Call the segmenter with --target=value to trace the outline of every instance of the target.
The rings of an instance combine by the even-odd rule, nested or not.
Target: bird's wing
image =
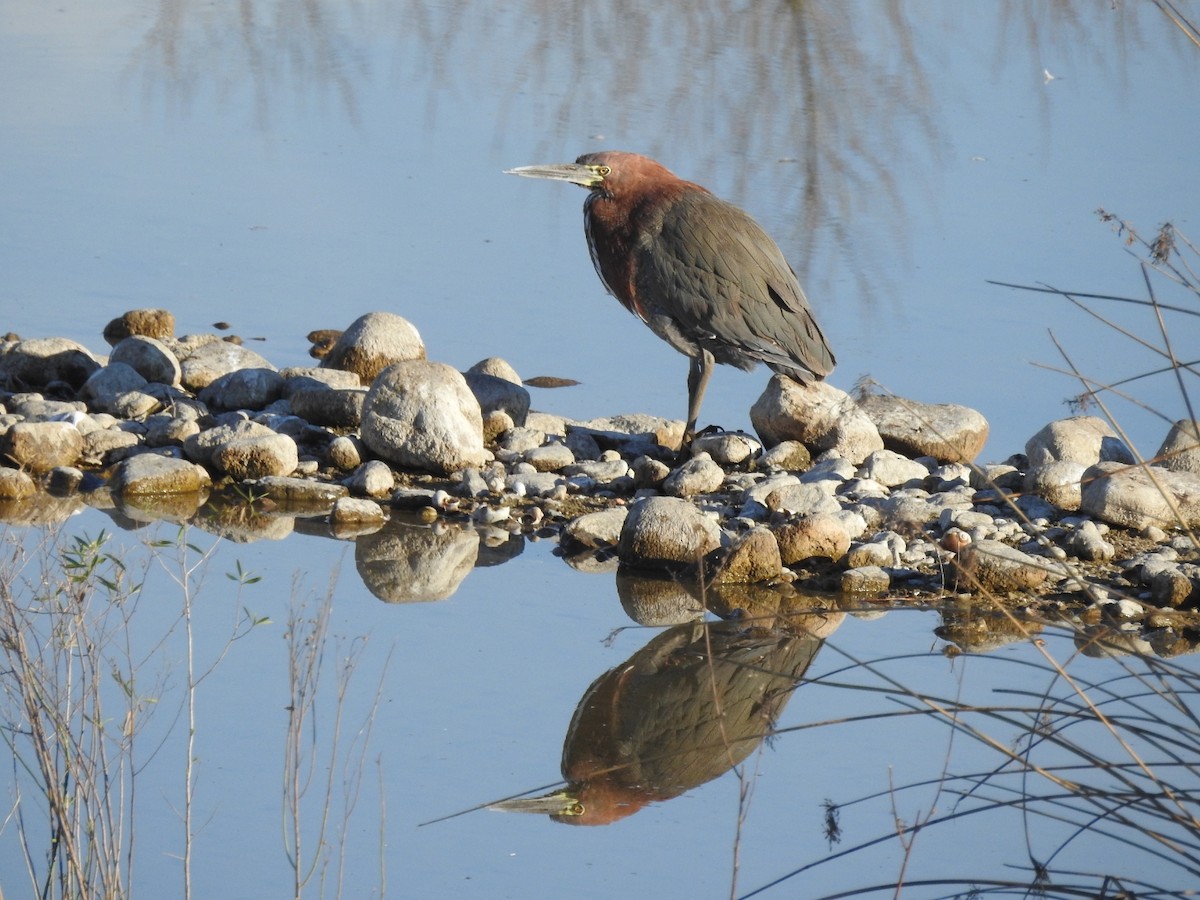
[[[738,208],[707,193],[694,190],[665,206],[659,223],[643,232],[638,250],[637,287],[640,300],[653,315],[668,316],[680,331],[712,352],[718,360],[748,367],[757,360],[802,381],[825,377],[834,367],[834,358],[796,278],[778,247],[754,220]]]

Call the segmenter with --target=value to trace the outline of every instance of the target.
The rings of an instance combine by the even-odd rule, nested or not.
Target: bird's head
[[[619,151],[604,151],[580,156],[574,163],[524,166],[508,170],[504,173],[527,177],[565,181],[582,186],[590,190],[612,195],[625,194],[636,185],[647,184],[661,184],[678,180],[674,174],[653,160],[637,154]]]

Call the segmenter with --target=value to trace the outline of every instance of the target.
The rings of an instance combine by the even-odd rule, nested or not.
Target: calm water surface
[[[903,396],[978,407],[994,426],[985,458],[1001,460],[1065,407],[1079,385],[1034,363],[1063,367],[1051,331],[1083,372],[1106,381],[1153,369],[1157,357],[1058,299],[988,285],[988,279],[1145,297],[1138,262],[1093,210],[1104,206],[1150,234],[1165,220],[1195,234],[1200,52],[1154,3],[808,3],[777,8],[704,4],[190,3],[47,4],[10,0],[0,10],[0,160],[6,212],[0,224],[0,331],[72,337],[101,352],[103,324],[131,307],[166,306],[187,334],[224,319],[278,366],[305,364],[308,330],[343,326],[371,309],[400,312],[420,329],[431,357],[463,368],[488,355],[506,356],[522,374],[573,377],[580,387],[535,395],[536,407],[581,418],[630,411],[683,415],[685,362],[604,295],[587,258],[577,189],[503,177],[501,169],[613,147],[644,152],[746,208],[764,223],[796,267],[840,361],[832,383],[849,390],[865,374]],[[312,610],[334,580],[329,668],[367,635],[344,710],[345,735],[370,722],[346,844],[345,896],[714,896],[748,892],[828,854],[821,807],[884,791],[883,800],[842,809],[843,847],[886,835],[951,802],[933,786],[886,797],[888,787],[998,765],[977,740],[951,739],[946,723],[910,717],[784,732],[750,754],[740,770],[601,828],[569,828],[538,816],[478,811],[418,828],[418,824],[556,783],[574,709],[596,679],[632,659],[663,630],[632,626],[610,573],[580,575],[538,543],[503,565],[476,566],[446,600],[384,604],[360,577],[355,545],[297,532],[283,541],[221,542],[195,595],[196,658],[216,660],[242,608],[271,620],[235,642],[197,692],[195,895],[275,897],[292,886],[281,834],[289,608],[307,597]],[[882,665],[891,678],[938,697],[1048,687],[1036,648],[1019,643],[984,659],[944,658],[936,614],[892,613],[882,619],[845,618],[816,654],[776,723],[785,729],[902,706],[886,677],[857,673],[884,694],[827,685],[850,659],[914,658]],[[1067,839],[1021,822],[981,817],[918,835],[905,879],[1013,877]],[[181,891],[180,797],[187,751],[175,713],[158,712],[149,731],[167,741],[138,779],[137,893]],[[907,860],[895,838],[781,883],[771,896],[813,896],[895,881]],[[1115,868],[1186,884],[1129,842],[1074,841],[1054,862],[1068,872]],[[705,420],[742,428],[768,376],[720,370],[707,391]],[[132,632],[149,646],[179,619],[179,589],[153,561]],[[152,664],[165,681],[163,709],[178,709],[186,652],[177,627]],[[10,819],[0,834],[0,884],[11,897],[28,891]],[[1166,430],[1160,418],[1125,404],[1116,409],[1142,452],[1153,453]],[[1136,383],[1136,395],[1173,420],[1184,414],[1175,384],[1162,377]],[[121,555],[142,560],[144,538],[174,539],[173,525],[117,535]],[[315,741],[326,748],[337,704],[326,680]],[[1150,338],[1156,325],[1139,310],[1102,308]],[[93,536],[114,524],[90,512],[60,530]],[[1101,679],[1113,664],[1080,657],[1071,671]],[[240,589],[227,576],[239,564],[263,580]],[[39,559],[38,531],[13,532]],[[1168,322],[1179,339],[1196,332],[1187,319]],[[325,805],[308,795],[307,829]],[[991,723],[1000,745],[1021,735]],[[194,528],[188,535],[204,550],[214,538]],[[910,897],[951,892],[912,887]]]

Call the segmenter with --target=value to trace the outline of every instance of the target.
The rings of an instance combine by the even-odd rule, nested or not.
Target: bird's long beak
[[[487,808],[491,810],[565,816],[576,816],[582,814],[582,808],[574,792],[567,788],[543,796],[513,798],[489,804]]]
[[[526,177],[567,181],[591,189],[603,183],[604,179],[599,166],[590,166],[572,163],[568,164],[554,164],[526,166],[505,170],[504,173]]]

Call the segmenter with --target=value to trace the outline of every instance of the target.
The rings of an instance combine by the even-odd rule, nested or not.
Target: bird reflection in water
[[[605,825],[628,816],[650,803],[668,800],[722,775],[750,755],[772,728],[827,635],[841,622],[839,613],[790,621],[788,629],[753,629],[737,622],[687,623],[664,631],[624,663],[603,674],[589,688],[578,705],[565,741],[561,768],[567,787],[540,797],[510,799],[489,805],[494,810],[545,813],[558,822],[581,825]]]

